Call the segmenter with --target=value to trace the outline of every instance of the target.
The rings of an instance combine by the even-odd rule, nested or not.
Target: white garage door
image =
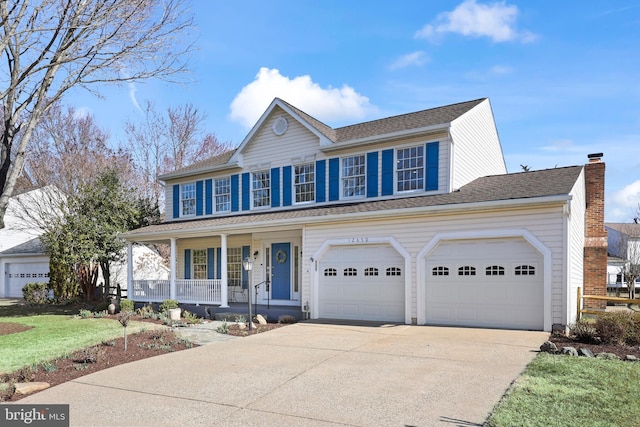
[[[27,283],[34,282],[49,282],[49,267],[48,263],[8,263],[6,270],[6,297],[21,298],[23,297],[22,289]]]
[[[332,247],[319,263],[319,318],[405,322],[404,259],[392,246],[375,245],[377,246],[340,246]]]
[[[426,260],[426,320],[430,324],[537,330],[542,330],[544,321],[543,296],[543,259],[541,254],[523,239],[499,239],[456,241],[445,241],[440,243]]]

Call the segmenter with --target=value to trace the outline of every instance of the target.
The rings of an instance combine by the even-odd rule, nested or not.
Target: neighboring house
[[[605,223],[605,228],[608,233],[608,249],[609,253],[608,264],[608,287],[626,287],[626,280],[623,276],[623,268],[630,263],[636,264],[640,264],[640,224],[636,223]],[[640,277],[635,281],[640,283]]]
[[[599,155],[591,155],[588,165],[507,174],[489,99],[480,99],[334,129],[276,97],[237,149],[159,177],[166,187],[166,222],[125,233],[128,242],[162,242],[171,244],[171,279],[163,283],[129,275],[129,297],[142,303],[174,298],[183,303],[209,306],[213,311],[233,308],[233,301],[240,301],[248,282],[257,287],[257,304],[294,307],[314,319],[338,319],[542,330],[565,327],[576,318],[577,287],[592,295],[606,293],[606,233],[603,226],[604,166]],[[243,270],[242,260],[249,258],[254,263],[250,274]]]
[[[54,215],[53,209],[54,201],[59,199],[60,193],[52,186],[30,191],[11,198],[5,216],[5,228],[0,229],[0,297],[23,298],[22,289],[25,284],[32,282],[49,282],[49,260],[40,241],[39,237],[44,231],[37,225],[39,221],[25,213],[27,210],[38,217],[49,214]],[[135,269],[136,274],[143,274],[150,278],[167,279],[169,276],[168,269],[162,265],[162,258],[154,251],[145,245],[135,245],[132,250]],[[120,283],[126,295],[127,261],[111,264],[111,282],[114,287]]]

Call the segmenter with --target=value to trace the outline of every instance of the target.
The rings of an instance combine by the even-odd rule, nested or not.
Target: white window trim
[[[394,148],[393,180],[393,186],[394,194],[401,194],[403,195],[415,193],[421,193],[425,192],[426,156],[426,142],[423,142],[419,144],[413,144],[405,146],[399,147]],[[404,150],[421,147],[422,147],[423,153],[422,152],[423,162],[422,169],[423,171],[422,188],[415,189],[411,190],[405,190],[399,191],[398,188],[398,153],[400,150]]]
[[[292,196],[293,204],[298,205],[306,205],[310,204],[315,203],[316,198],[317,194],[317,174],[315,162],[301,162],[303,163],[292,164],[292,171],[293,174],[292,179]],[[304,185],[302,184],[296,184],[296,167],[304,166],[307,165],[311,165],[313,172],[313,196],[312,200],[304,201],[297,201],[296,185]]]
[[[339,185],[340,183],[339,192],[340,200],[350,200],[366,198],[367,196],[367,157],[366,153],[359,153],[341,157],[339,165],[340,169]],[[344,181],[346,178],[344,175],[344,163],[345,159],[355,158],[356,157],[363,157],[364,161],[364,175],[363,173],[364,181],[364,189],[363,194],[359,195],[349,196],[344,195]]]
[[[261,210],[270,209],[272,205],[273,194],[271,194],[271,183],[272,178],[270,169],[263,169],[250,172],[250,210]],[[261,206],[255,206],[254,190],[256,190],[254,187],[254,175],[257,173],[264,173],[268,174],[269,180],[269,184],[267,188],[266,188],[269,194],[268,200],[268,204]]]
[[[226,213],[231,212],[231,200],[232,196],[231,191],[231,176],[224,176],[222,177],[213,178],[212,189],[212,211],[215,215],[215,213]],[[229,198],[229,210],[218,210],[218,206],[217,203],[216,198],[218,194],[216,190],[216,182],[222,180],[228,180],[229,184],[229,193],[223,193],[222,195],[228,194]]]
[[[197,208],[196,206],[197,202],[197,186],[195,181],[189,182],[180,184],[179,190],[180,200],[179,206],[180,212],[180,217],[195,217]],[[188,185],[193,185],[194,198],[193,199],[194,202],[193,207],[193,213],[189,214],[184,214],[184,207],[183,188]]]

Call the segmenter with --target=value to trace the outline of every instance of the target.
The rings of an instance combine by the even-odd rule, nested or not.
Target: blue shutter
[[[190,279],[191,277],[191,250],[189,249],[185,249],[184,254],[184,278],[186,279]]]
[[[393,195],[393,183],[394,161],[394,153],[393,149],[382,150],[382,196]]]
[[[326,198],[326,165],[325,167],[326,161],[324,160],[317,160],[316,163],[316,171],[315,169],[316,177],[316,202],[325,202]]]
[[[247,172],[242,174],[242,210],[250,210],[250,174]]]
[[[207,279],[214,279],[214,249],[212,248],[208,248],[207,251]]]
[[[438,178],[439,156],[439,142],[427,143],[425,151],[426,153],[425,165],[426,169],[425,174],[425,191],[434,190],[438,190]]]
[[[272,168],[270,177],[271,181],[271,207],[280,207],[280,168]]]
[[[213,212],[213,179],[209,179],[205,181],[205,214],[210,216]]]
[[[247,290],[248,280],[248,276],[247,272],[244,268],[242,265],[242,287]],[[242,249],[242,262],[245,259],[250,256],[250,247],[248,246],[243,246]]]
[[[180,207],[179,209],[180,201],[180,188],[179,184],[175,184],[174,186],[173,184],[173,218],[179,218],[180,214]]]
[[[292,203],[292,166],[284,166],[283,169],[283,206],[290,206]]]
[[[329,201],[339,200],[339,158],[330,158],[329,161]]]
[[[196,216],[201,216],[203,213],[203,180],[202,182],[201,180],[196,182]]]
[[[367,197],[378,197],[378,152],[373,152],[371,153],[367,153],[366,162],[366,177]]]
[[[221,274],[221,248],[216,248],[216,261],[217,259],[216,266],[216,278],[218,279],[222,279]]]
[[[232,212],[237,212],[239,209],[239,178],[237,174],[235,175],[231,175],[230,179],[231,183],[231,208]]]

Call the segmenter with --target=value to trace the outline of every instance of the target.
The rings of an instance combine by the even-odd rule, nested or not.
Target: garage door
[[[405,322],[404,264],[403,258],[392,246],[378,246],[332,247],[319,263],[319,318]]]
[[[49,267],[48,263],[8,263],[6,271],[6,297],[23,298],[22,289],[27,283],[34,282],[49,282]]]
[[[443,241],[437,246],[426,261],[426,320],[430,324],[539,330],[543,329],[544,316],[543,305],[543,259],[539,252],[523,239],[491,239],[489,240]]]

